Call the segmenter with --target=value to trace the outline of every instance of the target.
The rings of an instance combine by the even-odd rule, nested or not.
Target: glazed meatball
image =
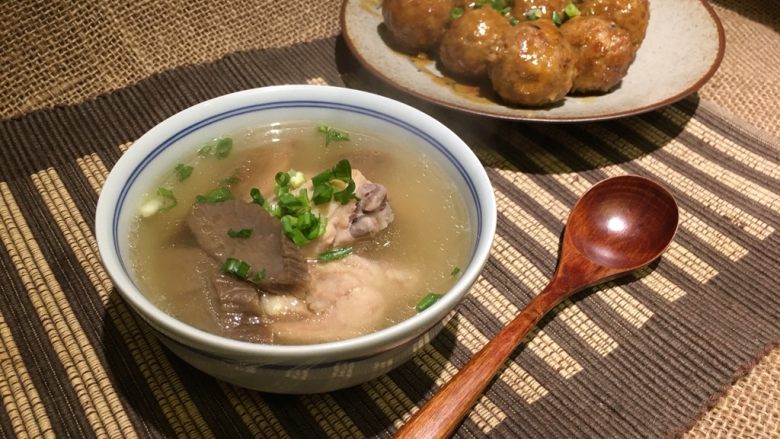
[[[571,3],[571,0],[516,0],[512,9],[512,15],[520,20],[524,19],[526,13],[535,8],[540,12],[540,18],[552,18],[553,11],[562,14],[567,4]]]
[[[648,0],[586,0],[578,7],[585,15],[599,15],[604,16],[615,22],[619,26],[627,30],[630,34],[632,43],[637,49],[644,39],[649,20],[649,9]]]
[[[559,101],[571,90],[575,73],[575,64],[574,51],[553,22],[547,19],[522,22],[505,32],[502,39],[503,51],[498,60],[489,67],[489,76],[496,92],[506,101],[526,106],[539,106]]]
[[[572,91],[581,92],[607,92],[616,86],[625,75],[635,56],[635,48],[631,41],[628,31],[619,27],[613,22],[601,16],[580,16],[568,21],[560,27],[563,36],[572,46],[575,52],[577,73],[575,77]]]
[[[469,79],[474,79],[486,76],[488,64],[496,60],[500,51],[499,43],[501,36],[510,27],[508,19],[489,6],[478,9],[468,9],[463,16],[453,21],[449,29],[445,32],[439,47],[439,58],[444,68],[453,75]]]
[[[385,24],[393,41],[402,49],[411,52],[417,52],[426,51],[435,47],[439,42],[446,29],[453,4],[452,0],[384,0],[382,4],[382,11]]]

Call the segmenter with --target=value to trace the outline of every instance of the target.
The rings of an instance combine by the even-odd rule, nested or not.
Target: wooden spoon
[[[671,194],[655,182],[638,176],[620,176],[601,181],[588,190],[572,208],[563,236],[559,263],[549,284],[504,328],[400,429],[395,438],[445,438],[453,432],[503,364],[533,326],[560,302],[579,291],[644,267],[659,257],[670,243],[676,232],[678,224],[678,208]]]

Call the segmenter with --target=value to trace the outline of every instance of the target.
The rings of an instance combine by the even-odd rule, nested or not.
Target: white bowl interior
[[[117,163],[108,178],[98,202],[96,228],[100,252],[109,273],[125,299],[156,329],[185,344],[220,355],[256,360],[261,356],[266,362],[327,361],[372,353],[386,345],[400,342],[432,326],[457,304],[477,277],[488,255],[495,228],[495,203],[491,187],[485,171],[473,153],[455,134],[435,120],[413,108],[389,99],[350,89],[316,86],[279,86],[234,93],[199,104],[169,118],[141,137]],[[426,154],[439,164],[464,195],[474,232],[470,261],[456,285],[438,302],[427,311],[383,330],[353,339],[313,345],[283,346],[247,343],[214,335],[182,323],[154,306],[137,288],[130,269],[129,231],[142,199],[160,177],[207,140],[252,126],[263,127],[279,121],[311,121],[422,146]]]

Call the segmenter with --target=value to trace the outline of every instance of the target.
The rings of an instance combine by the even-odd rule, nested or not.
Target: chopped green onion
[[[314,187],[313,195],[312,200],[315,205],[318,205],[328,203],[332,198],[334,190],[330,183],[324,183]]]
[[[431,306],[439,300],[443,296],[440,294],[433,293],[429,293],[421,299],[418,303],[415,308],[418,313],[423,311]]]
[[[199,148],[198,155],[203,156],[210,156],[212,155],[219,159],[224,159],[230,154],[233,144],[232,138],[224,137],[210,141]]]
[[[245,239],[249,238],[252,234],[252,229],[248,229],[246,228],[238,230],[234,230],[232,228],[227,231],[227,235],[232,238],[236,238]]]
[[[157,195],[163,198],[163,204],[159,209],[160,213],[171,209],[177,205],[177,200],[171,190],[163,187],[159,187],[157,191]]]
[[[210,204],[227,201],[233,198],[233,196],[229,189],[224,187],[219,187],[212,190],[205,195],[200,195],[196,196],[196,203],[203,204]]]
[[[303,185],[305,178],[302,172],[296,171],[291,169],[290,171],[286,172],[279,171],[274,177],[275,183],[275,194],[278,196],[285,193],[289,193],[293,189],[295,189]]]
[[[200,147],[198,151],[198,155],[203,156],[207,156],[212,154],[213,152],[214,146],[215,146],[213,142],[210,142]]]
[[[506,7],[500,10],[501,15],[507,16],[511,14],[511,9],[513,9],[509,6],[506,6]]]
[[[530,21],[534,21],[542,17],[542,11],[538,8],[530,8],[524,15],[526,19]]]
[[[346,247],[342,248],[335,249],[318,254],[317,260],[322,263],[331,262],[345,257],[352,254],[352,247]]]
[[[513,26],[517,25],[520,21],[516,18],[512,17],[509,21],[510,25]]]
[[[277,204],[269,204],[267,203],[263,205],[263,206],[269,214],[270,214],[275,217],[279,218],[282,216],[282,212],[281,207]]]
[[[242,280],[247,280],[254,283],[260,283],[266,276],[266,271],[264,268],[253,273],[249,264],[239,259],[228,257],[221,267],[222,273],[230,274],[235,276]]]
[[[264,205],[266,201],[262,195],[259,189],[253,187],[250,191],[250,195],[252,199],[252,202],[261,206],[265,206]]]
[[[218,139],[214,150],[214,154],[216,158],[221,159],[227,158],[231,151],[233,146],[233,142],[231,138],[227,137]]]
[[[310,229],[316,219],[312,213],[308,210],[307,210],[298,217],[298,221],[297,225],[300,230],[306,230]]]
[[[332,198],[334,191],[332,187],[329,183],[324,183],[314,187],[312,200],[316,206],[317,205],[328,203]]]
[[[233,258],[227,258],[222,267],[222,272],[229,274],[235,275],[241,279],[245,279],[248,277],[250,270],[250,266],[245,262],[239,259]]]
[[[305,180],[302,173],[294,170],[286,172],[279,172],[274,176],[276,200],[272,205],[263,198],[258,188],[253,188],[250,192],[253,202],[260,205],[273,216],[280,219],[285,236],[298,246],[303,246],[323,235],[327,225],[327,217],[319,216],[312,212],[312,203],[321,204],[330,201],[333,197],[335,191],[331,184],[331,180],[338,179],[351,180],[351,165],[345,159],[331,169],[324,171],[312,178],[313,186],[313,193],[310,201],[307,188],[302,188],[295,193],[290,190],[302,185]],[[354,197],[354,187],[349,195]],[[342,194],[340,199],[347,196]],[[349,183],[345,181],[347,188]]]
[[[288,173],[290,176],[289,186],[295,189],[301,186],[305,182],[305,178],[303,172],[297,171],[291,169]]]
[[[351,200],[357,198],[354,191],[356,186],[354,181],[350,179],[347,186],[344,190],[333,193],[333,199],[343,205],[348,203]]]
[[[568,18],[572,18],[580,15],[580,12],[576,5],[572,3],[570,3],[565,7],[564,11]]]
[[[185,180],[191,176],[194,167],[180,163],[176,165],[175,169],[177,180],[180,182]]]
[[[275,176],[275,183],[280,187],[285,188],[289,185],[290,179],[290,175],[286,172],[278,172]]]
[[[297,218],[289,215],[284,215],[281,219],[283,230],[286,236],[294,242],[297,246],[302,246],[310,242],[310,238],[309,240],[298,227],[298,222]]]
[[[294,211],[298,210],[302,207],[305,207],[303,202],[299,197],[295,196],[288,192],[280,195],[278,199],[278,204],[284,209],[290,211]]]
[[[299,191],[298,196],[288,192],[283,193],[278,196],[278,204],[282,210],[283,214],[294,214],[297,216],[309,210],[309,204],[308,195],[305,188]]]
[[[459,267],[455,266],[452,271],[451,274],[451,276],[455,276],[459,274],[461,271],[461,269]]]
[[[306,234],[306,238],[310,240],[316,239],[324,234],[326,230],[327,224],[327,217],[323,216],[318,216],[320,217],[315,217],[315,221]]]
[[[312,198],[312,202],[316,205],[323,204],[329,202],[333,197],[334,190],[332,186],[328,183],[325,183],[314,186]]]
[[[301,190],[300,188],[298,195],[298,199],[300,200],[301,206],[307,209],[308,210],[310,206],[308,195],[308,192],[306,188],[302,188]]]
[[[298,221],[297,218],[290,215],[285,215],[280,219],[283,230],[284,231],[289,233],[290,232],[294,231]]]
[[[356,187],[352,177],[352,171],[351,166],[348,160],[341,160],[331,169],[323,171],[312,178],[313,189],[314,188],[312,200],[316,205],[328,203],[332,198],[342,204],[346,204],[351,200],[357,198],[354,193]],[[336,191],[331,182],[333,180],[338,180],[346,183],[346,187],[340,191]]]
[[[265,279],[266,275],[266,270],[264,269],[254,273],[254,274],[251,281],[254,283],[258,283]]]
[[[450,12],[450,19],[454,20],[459,18],[463,16],[465,10],[461,7],[454,7]]]
[[[345,182],[349,182],[352,178],[351,166],[348,160],[342,159],[334,166],[332,171],[334,178]]]
[[[560,26],[562,24],[563,20],[561,16],[557,11],[553,11],[552,16],[552,21],[558,26]]]
[[[282,225],[282,229],[286,236],[298,246],[302,246],[319,237],[325,233],[327,222],[327,218],[323,216],[318,216],[312,213],[308,206],[308,199],[307,204],[296,212],[281,214],[280,219]],[[282,206],[280,212],[287,211]]]
[[[316,175],[312,178],[312,182],[314,186],[324,183],[326,183],[335,178],[333,174],[333,169],[328,169]]]
[[[478,9],[487,4],[488,4],[494,9],[502,14],[506,14],[507,9],[511,10],[511,6],[507,5],[507,0],[478,0],[469,6],[473,7],[474,9]]]
[[[490,2],[492,7],[496,10],[500,12],[507,7],[507,4],[505,0],[491,0]]]
[[[318,129],[320,132],[325,134],[325,146],[328,146],[331,142],[340,141],[349,141],[350,139],[348,133],[336,129],[325,125],[319,125]]]

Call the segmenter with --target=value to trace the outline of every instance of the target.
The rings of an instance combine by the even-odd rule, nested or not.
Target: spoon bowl
[[[627,175],[606,179],[593,186],[576,203],[569,216],[563,236],[560,256],[556,270],[547,286],[505,327],[479,352],[423,407],[399,430],[395,438],[444,438],[452,433],[509,356],[538,321],[562,301],[579,291],[643,268],[658,258],[670,244],[678,228],[679,214],[677,205],[671,194],[659,184],[645,178]]]
[[[575,249],[595,264],[616,269],[634,269],[642,266],[655,259],[665,250],[676,230],[678,222],[678,208],[673,198],[664,188],[650,180],[635,176],[622,176],[604,180],[585,193],[573,208],[568,220],[566,231],[571,234],[571,241]]]

